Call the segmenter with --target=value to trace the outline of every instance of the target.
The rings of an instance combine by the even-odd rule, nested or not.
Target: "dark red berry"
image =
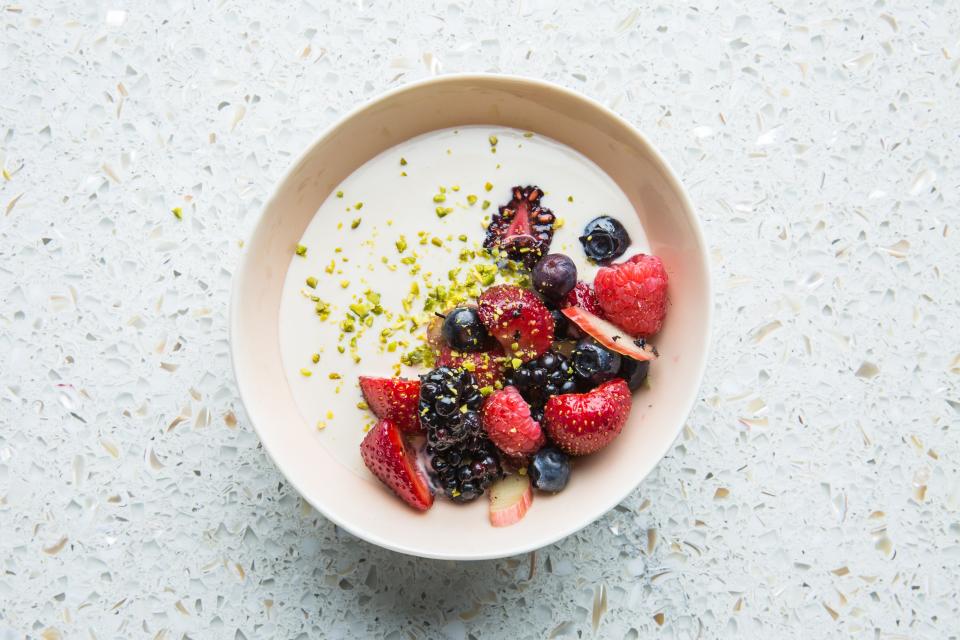
[[[483,245],[488,250],[499,249],[510,259],[515,260],[530,268],[544,255],[548,252],[554,229],[555,215],[548,209],[541,207],[540,201],[544,193],[536,186],[521,187],[517,186],[512,189],[512,199],[508,204],[500,207],[499,212],[493,215]]]

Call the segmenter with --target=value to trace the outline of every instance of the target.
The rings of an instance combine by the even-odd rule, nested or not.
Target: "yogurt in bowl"
[[[246,410],[268,452],[295,487],[316,508],[355,535],[391,549],[428,557],[474,559],[507,556],[543,546],[588,524],[625,497],[655,465],[676,436],[697,393],[708,343],[710,302],[705,250],[696,219],[683,191],[663,160],[629,124],[583,96],[542,82],[499,76],[447,76],[395,90],[354,112],[321,137],[292,168],[266,206],[236,277],[231,316],[234,365]],[[535,506],[516,525],[500,529],[486,525],[487,498],[463,506],[439,499],[427,513],[414,512],[392,495],[365,467],[358,446],[375,419],[363,405],[355,382],[359,375],[415,377],[426,369],[410,367],[432,312],[427,300],[438,287],[462,291],[475,264],[493,264],[483,247],[484,226],[517,186],[538,185],[543,192],[541,203],[558,217],[550,250],[574,258],[581,280],[591,281],[598,267],[586,261],[578,239],[586,222],[604,213],[622,222],[632,241],[624,257],[640,252],[661,256],[670,280],[670,311],[656,342],[662,356],[651,368],[650,387],[641,393],[613,445],[578,461],[571,482],[561,494],[537,497]],[[484,286],[525,277],[502,268]]]

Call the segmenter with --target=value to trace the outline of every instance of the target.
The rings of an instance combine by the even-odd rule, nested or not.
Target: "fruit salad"
[[[521,276],[508,284],[477,277],[464,301],[433,310],[433,321],[423,327],[422,346],[412,363],[421,365],[422,372],[417,378],[361,376],[357,382],[365,406],[378,419],[361,443],[361,456],[368,469],[412,509],[426,511],[440,498],[464,504],[488,495],[490,523],[502,527],[520,521],[532,506],[537,493],[558,494],[576,479],[576,459],[612,446],[627,423],[635,393],[642,395],[650,365],[659,356],[651,341],[661,329],[667,311],[667,274],[659,257],[630,251],[631,239],[623,224],[611,215],[598,215],[583,227],[576,250],[599,268],[590,282],[581,278],[573,257],[550,249],[558,218],[545,204],[545,191],[536,185],[517,185],[491,215],[483,239],[483,259],[496,269],[509,269]]]

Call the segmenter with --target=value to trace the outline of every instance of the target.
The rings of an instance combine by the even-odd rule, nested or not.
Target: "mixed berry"
[[[536,186],[513,187],[510,201],[491,217],[483,245],[494,264],[507,260],[529,273],[524,285],[487,282],[473,292],[470,300],[434,310],[435,320],[428,326],[420,361],[433,367],[417,379],[361,377],[359,383],[367,407],[380,419],[361,444],[362,457],[371,471],[414,509],[429,510],[437,493],[462,504],[490,492],[490,521],[498,527],[520,520],[532,504],[534,492],[561,493],[570,481],[574,458],[599,451],[611,443],[624,428],[631,408],[632,394],[643,387],[657,351],[647,340],[660,331],[666,313],[667,275],[660,258],[639,253],[615,263],[628,250],[631,240],[620,221],[605,215],[589,221],[579,238],[586,257],[601,266],[592,283],[579,280],[575,261],[565,254],[549,252],[557,217],[540,203],[545,193]]]

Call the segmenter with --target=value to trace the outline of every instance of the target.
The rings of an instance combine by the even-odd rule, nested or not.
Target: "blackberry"
[[[483,431],[479,411],[483,399],[472,374],[462,369],[449,367],[440,367],[421,377],[419,408],[421,423],[426,427],[427,437],[426,454],[445,494],[456,502],[468,502],[480,496],[501,473],[498,453]]]
[[[447,367],[439,367],[421,377],[419,404],[418,408],[421,423],[425,426],[428,432],[428,438],[433,440],[432,444],[439,450],[458,444],[468,435],[469,425],[465,424],[467,415],[480,409],[482,398],[475,380],[471,373],[462,369]]]
[[[534,420],[541,421],[543,416],[543,407],[551,396],[576,392],[575,372],[566,357],[554,351],[548,351],[537,359],[527,363],[507,374],[505,384],[514,386],[531,406],[531,415]]]
[[[467,421],[473,423],[475,417],[476,431],[465,439],[460,445],[439,451],[428,442],[426,450],[431,466],[437,477],[438,483],[447,497],[456,502],[462,503],[471,501],[479,497],[501,474],[499,454],[483,432],[478,414],[471,412]]]

